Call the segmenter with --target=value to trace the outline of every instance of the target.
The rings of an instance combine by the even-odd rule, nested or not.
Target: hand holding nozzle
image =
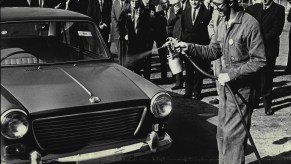
[[[179,53],[183,54],[183,55],[187,53],[185,53],[188,49],[188,44],[185,42],[179,41],[181,42],[179,42],[176,44],[174,46],[175,51],[177,51]]]
[[[168,48],[169,51],[175,54],[179,54],[180,53],[184,54],[186,53],[184,52],[188,50],[188,44],[184,42],[182,42],[178,40],[177,39],[172,37],[168,37],[167,40],[167,41],[162,47],[164,48]]]

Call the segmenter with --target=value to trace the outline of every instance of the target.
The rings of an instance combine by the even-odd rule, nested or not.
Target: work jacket
[[[209,45],[205,46],[196,44],[189,44],[188,49],[188,54],[193,57],[198,56],[204,59],[213,60],[217,59],[222,57],[222,72],[229,74],[230,80],[234,80],[240,78],[248,77],[266,65],[266,57],[265,50],[260,30],[260,26],[256,19],[251,16],[243,11],[239,11],[234,21],[231,26],[227,29],[225,17],[223,17]]]

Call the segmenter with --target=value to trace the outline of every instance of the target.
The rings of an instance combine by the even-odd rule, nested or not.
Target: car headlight
[[[157,118],[162,118],[167,116],[171,113],[172,109],[172,105],[171,96],[169,94],[165,93],[159,93],[153,97],[151,101],[151,106],[150,108],[153,115]]]
[[[18,139],[22,137],[27,133],[29,126],[29,124],[27,118],[27,114],[23,111],[19,109],[10,109],[2,114],[1,117],[1,134],[5,137],[9,139]]]

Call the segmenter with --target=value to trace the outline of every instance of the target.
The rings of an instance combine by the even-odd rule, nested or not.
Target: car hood
[[[134,100],[149,99],[145,92],[121,71],[117,69],[111,64],[97,64],[69,67],[45,66],[41,68],[12,68],[2,69],[1,74],[1,85],[11,94],[31,113],[36,112],[42,112],[46,110],[57,109],[61,109],[81,106],[92,105],[88,99],[92,96],[96,96],[102,100],[99,103],[105,103],[120,102]]]

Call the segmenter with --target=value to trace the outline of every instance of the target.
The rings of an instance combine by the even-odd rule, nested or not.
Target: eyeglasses
[[[214,9],[218,10],[219,12],[222,11],[223,7],[227,4],[223,3],[219,3],[213,2],[212,3],[214,7]]]

